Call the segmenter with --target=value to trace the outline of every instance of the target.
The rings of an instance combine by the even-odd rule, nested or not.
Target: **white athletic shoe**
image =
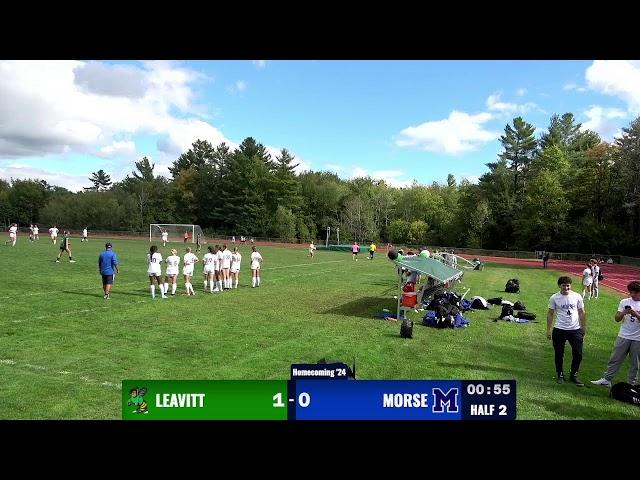
[[[601,379],[593,381],[591,381],[591,383],[597,385],[601,385],[609,387],[611,387],[611,381],[608,380],[604,378],[601,378]]]

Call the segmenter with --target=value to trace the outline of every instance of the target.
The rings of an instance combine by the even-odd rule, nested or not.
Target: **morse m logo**
[[[446,408],[446,413],[458,413],[459,409],[458,405],[459,389],[454,386],[445,393],[439,388],[433,388],[432,395],[433,393],[433,413],[444,413]]]

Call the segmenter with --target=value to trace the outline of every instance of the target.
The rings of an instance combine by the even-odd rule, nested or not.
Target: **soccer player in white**
[[[599,282],[600,268],[597,263],[596,259],[592,259],[590,263],[591,264],[592,278],[591,294],[593,298],[598,299],[599,295]]]
[[[591,299],[592,295],[591,287],[593,280],[591,267],[588,263],[586,267],[582,272],[583,276],[582,285],[583,283],[583,290],[582,294],[583,300],[586,296],[587,291],[589,294],[589,299]]]
[[[228,289],[232,288],[230,276],[230,272],[231,260],[232,254],[230,250],[228,250],[226,243],[222,249],[222,259],[223,257],[222,266],[223,278],[224,282],[223,287],[224,289]]]
[[[217,252],[216,253],[218,262],[217,265],[216,274],[217,288],[219,291],[223,291],[223,270],[222,272],[223,264],[223,251],[222,246],[216,245]]]
[[[165,261],[166,265],[166,270],[164,287],[165,296],[168,290],[169,281],[171,281],[172,289],[171,295],[175,295],[177,287],[177,277],[179,273],[179,268],[180,258],[177,254],[177,249],[171,249],[171,255],[167,257]]]
[[[238,288],[239,276],[240,270],[240,266],[242,257],[240,253],[237,249],[237,247],[233,247],[233,252],[231,258],[231,263],[230,272],[233,280],[235,278],[235,286],[232,288]]]
[[[315,245],[314,245],[313,241],[312,241],[309,246],[309,255],[312,259],[314,257],[314,253],[316,249]]]
[[[58,233],[59,230],[58,230],[57,226],[54,225],[53,227],[49,229],[50,236],[52,240],[52,244],[56,244]]]
[[[9,240],[4,243],[6,244],[11,243],[13,247],[14,246],[15,246],[17,238],[17,225],[15,222],[9,229]]]
[[[217,256],[214,252],[214,246],[207,246],[208,252],[203,257],[205,281],[204,282],[205,293],[209,284],[211,294],[214,293],[214,287],[215,265],[217,262]],[[216,287],[216,291],[218,291]]]
[[[39,240],[39,228],[37,224],[35,224],[33,230],[34,238],[35,240]]]
[[[257,250],[255,246],[252,246],[251,263],[250,267],[252,271],[252,288],[259,287],[260,285],[260,270],[263,259],[259,252]]]
[[[194,271],[194,266],[199,260],[196,255],[192,253],[192,249],[190,247],[186,247],[186,252],[183,258],[183,272],[185,283],[185,287],[188,295],[196,296],[192,286],[191,281]]]
[[[168,241],[168,233],[165,229],[165,231],[162,231],[162,236],[163,246],[166,246],[166,244]]]
[[[81,241],[82,242],[88,242],[88,230],[85,226],[82,233],[83,237]]]
[[[33,242],[34,238],[33,231],[33,225],[30,225],[29,230],[29,241],[32,242]]]
[[[154,245],[150,247],[149,255],[147,254],[148,273],[149,277],[151,294],[152,298],[155,298],[155,289],[156,283],[159,287],[162,298],[168,298],[165,294],[164,285],[161,279],[161,273],[162,255],[157,251],[158,247]]]

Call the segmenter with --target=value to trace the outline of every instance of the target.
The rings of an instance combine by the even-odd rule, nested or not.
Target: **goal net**
[[[162,241],[162,233],[167,231],[167,240],[170,242],[184,242],[185,232],[187,233],[188,237],[187,243],[196,243],[197,237],[199,234],[200,236],[201,243],[207,243],[206,239],[200,226],[191,224],[150,224],[149,237],[149,241],[151,242],[155,241],[160,242]]]

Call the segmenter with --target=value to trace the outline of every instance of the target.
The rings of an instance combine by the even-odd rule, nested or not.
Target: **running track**
[[[600,284],[608,287],[620,293],[624,294],[628,293],[626,287],[629,282],[635,280],[640,280],[640,268],[630,265],[606,264],[599,264],[604,278]],[[479,258],[484,262],[491,262],[523,266],[528,266],[534,268],[542,268],[542,260],[528,259],[523,259],[469,255],[459,255],[470,260],[474,258]],[[586,266],[586,263],[574,261],[566,261],[549,259],[547,268],[569,273],[578,277],[582,278],[582,272]]]

